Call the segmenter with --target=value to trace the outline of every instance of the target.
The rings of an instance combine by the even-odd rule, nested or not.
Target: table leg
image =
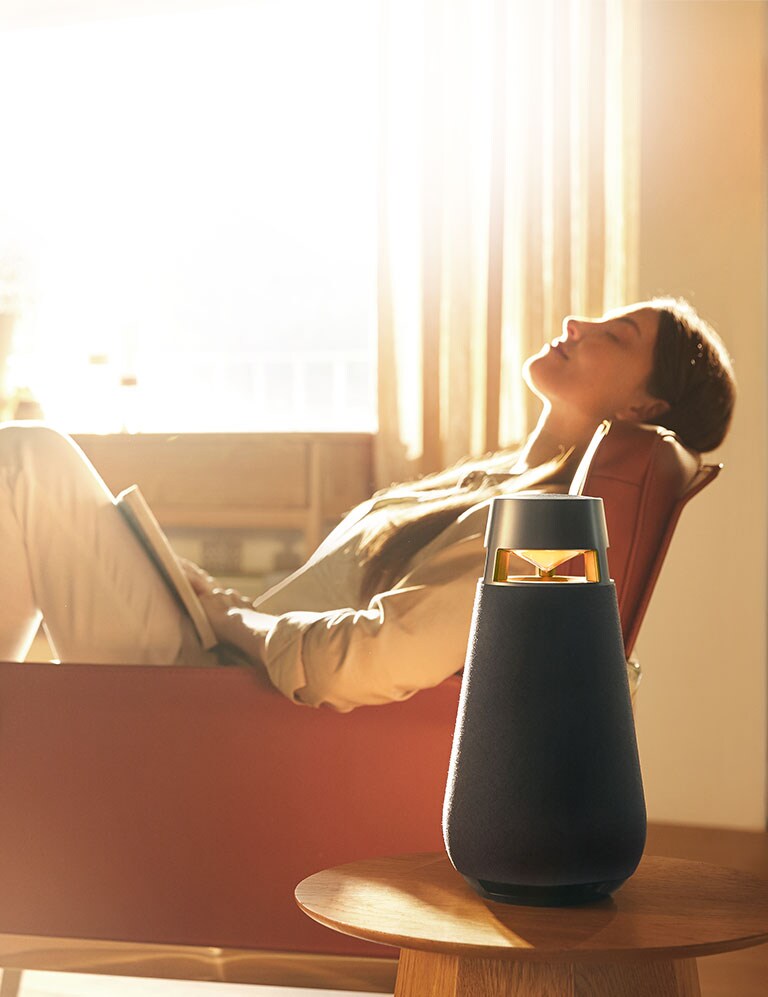
[[[695,959],[679,960],[659,960],[628,963],[592,964],[574,965],[574,997],[701,997],[697,967]]]
[[[18,997],[21,984],[22,971],[14,969],[0,969],[0,997]]]
[[[464,958],[456,955],[403,949],[400,956],[394,997],[701,997],[695,960],[581,964],[528,962],[509,960]]]

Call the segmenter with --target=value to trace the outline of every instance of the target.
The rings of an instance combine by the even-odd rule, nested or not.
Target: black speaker
[[[443,814],[444,840],[453,865],[483,897],[511,903],[552,906],[590,902],[610,895],[634,872],[642,856],[646,831],[646,813],[615,589],[607,573],[607,538],[601,500],[576,496],[526,495],[494,500],[489,516],[486,574],[478,583]],[[510,552],[514,551],[536,566],[536,574],[509,577]],[[556,575],[555,568],[576,555],[584,556],[585,577]]]

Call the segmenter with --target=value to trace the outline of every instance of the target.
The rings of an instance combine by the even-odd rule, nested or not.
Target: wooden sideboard
[[[149,434],[81,435],[74,437],[114,493],[134,483],[139,485],[161,524],[167,528],[228,528],[301,531],[308,551],[314,549],[332,525],[373,491],[373,435],[360,433],[212,434]]]

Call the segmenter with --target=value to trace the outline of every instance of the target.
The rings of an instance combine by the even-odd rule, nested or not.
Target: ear
[[[669,402],[646,395],[646,398],[634,405],[628,406],[615,414],[617,419],[631,422],[646,423],[660,419],[670,408]]]

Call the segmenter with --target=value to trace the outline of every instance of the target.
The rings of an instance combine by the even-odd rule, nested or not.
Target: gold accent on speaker
[[[493,576],[493,582],[523,581],[528,582],[540,581],[561,582],[585,582],[596,583],[601,581],[599,558],[596,550],[514,550],[499,548],[496,553]],[[558,575],[554,572],[559,565],[583,554],[584,564],[584,576],[572,576]],[[535,575],[510,575],[510,561],[513,554],[518,556],[534,566],[537,570]]]

